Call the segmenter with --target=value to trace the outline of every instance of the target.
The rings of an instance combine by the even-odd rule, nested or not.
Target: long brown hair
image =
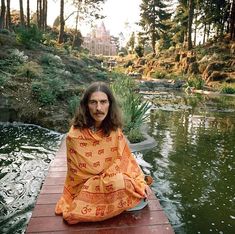
[[[105,135],[109,135],[112,130],[116,130],[118,128],[122,128],[122,121],[120,109],[113,94],[111,90],[106,83],[102,82],[94,82],[86,89],[80,102],[80,104],[74,117],[72,121],[72,125],[75,127],[80,128],[89,128],[93,126],[94,126],[95,121],[94,120],[91,116],[89,111],[88,104],[90,97],[93,93],[99,91],[104,93],[107,95],[109,103],[109,110],[106,117],[105,118],[101,124],[101,128],[103,131]]]

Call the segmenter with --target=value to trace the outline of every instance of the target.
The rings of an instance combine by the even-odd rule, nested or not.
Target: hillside
[[[57,131],[64,132],[68,130],[70,120],[79,101],[79,97],[86,85],[93,81],[110,81],[113,73],[102,66],[108,58],[90,56],[86,53],[75,50],[70,50],[64,45],[59,45],[47,46],[40,43],[31,42],[30,47],[19,42],[14,34],[2,31],[0,37],[0,121],[18,121],[26,123],[34,123]],[[110,70],[127,74],[136,80],[145,82],[145,81],[158,83],[166,81],[175,84],[180,81],[178,88],[184,84],[183,88],[191,90],[196,89],[204,89],[216,91],[235,92],[235,44],[229,43],[224,37],[223,41],[214,41],[202,46],[197,46],[193,51],[189,52],[181,48],[171,48],[165,51],[162,51],[153,57],[151,54],[141,58],[136,57],[136,55],[118,56],[112,59],[116,60],[115,64]],[[149,87],[154,89],[151,83]]]

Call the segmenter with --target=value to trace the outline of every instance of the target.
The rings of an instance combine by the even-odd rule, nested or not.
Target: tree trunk
[[[43,30],[46,30],[47,24],[47,0],[43,0]]]
[[[64,17],[64,0],[61,0],[60,3],[60,28],[58,40],[58,43],[63,43],[64,31],[65,22]]]
[[[231,40],[235,40],[235,0],[233,0],[231,9],[230,20],[230,38]]]
[[[31,26],[30,25],[30,4],[29,0],[27,0],[27,27]]]
[[[191,50],[193,46],[192,45],[192,25],[194,13],[194,0],[189,0],[189,6],[188,4],[189,9],[188,20],[188,28],[187,32],[188,30],[187,41],[187,46],[188,50]]]
[[[11,28],[11,21],[10,6],[10,0],[7,0],[7,7],[6,22],[6,28],[9,29]]]
[[[0,21],[0,29],[3,29],[5,26],[5,15],[6,11],[5,0],[1,0],[1,6]]]
[[[24,18],[23,4],[23,0],[19,0],[20,10],[20,22],[21,26],[24,26],[25,25]]]
[[[78,25],[79,13],[79,9],[77,9],[76,20],[75,31],[73,36],[72,49],[75,47],[75,43],[77,38],[78,29]]]

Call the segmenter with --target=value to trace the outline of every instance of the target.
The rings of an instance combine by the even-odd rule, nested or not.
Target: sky
[[[139,11],[140,13],[139,6],[142,0],[106,0],[103,9],[103,15],[107,16],[103,21],[107,30],[109,30],[111,35],[118,36],[119,32],[123,32],[126,30],[133,31],[138,28],[134,24],[139,21]],[[48,25],[52,25],[55,19],[59,14],[60,1],[58,0],[57,1],[53,0],[48,0]],[[84,24],[82,28],[81,26],[81,31],[84,36],[90,31],[90,27],[88,25],[84,26]],[[19,9],[19,1],[14,1],[10,4],[12,9]],[[67,6],[65,8],[65,17],[69,15],[73,10]],[[35,13],[36,9],[36,1],[30,1],[31,8]],[[125,27],[125,22],[129,22],[129,28]],[[25,2],[24,9],[26,6],[26,0]],[[98,22],[99,25],[102,22]],[[67,22],[70,24],[72,22]],[[26,15],[26,8],[25,13]]]

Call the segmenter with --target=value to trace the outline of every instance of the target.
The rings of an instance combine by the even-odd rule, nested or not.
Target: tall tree
[[[65,25],[64,14],[64,0],[60,0],[60,27],[58,39],[58,43],[63,43],[64,39],[64,29]]]
[[[188,5],[188,10],[189,8],[188,13],[189,11],[188,16],[188,26],[187,41],[187,46],[188,50],[191,50],[192,48],[192,27],[194,12],[194,0],[189,0]]]
[[[23,27],[25,25],[24,18],[23,2],[23,0],[19,0],[20,10],[20,23]]]
[[[235,0],[233,0],[232,3],[230,17],[230,38],[231,40],[235,40]]]
[[[1,0],[1,6],[0,21],[0,29],[4,28],[5,26],[5,19],[6,9],[5,0]]]
[[[10,5],[10,0],[7,0],[7,5],[6,20],[6,28],[9,29],[10,29],[11,25],[11,20]]]
[[[27,0],[27,27],[31,26],[30,25],[30,2],[31,1]]]
[[[140,6],[140,16],[141,18],[139,24],[143,29],[143,30],[149,37],[150,38],[153,52],[153,54],[156,54],[156,48],[155,50],[156,41],[160,39],[162,34],[164,34],[169,28],[165,21],[169,19],[171,15],[168,11],[167,9],[167,5],[162,1],[164,0],[142,0],[142,2]]]

